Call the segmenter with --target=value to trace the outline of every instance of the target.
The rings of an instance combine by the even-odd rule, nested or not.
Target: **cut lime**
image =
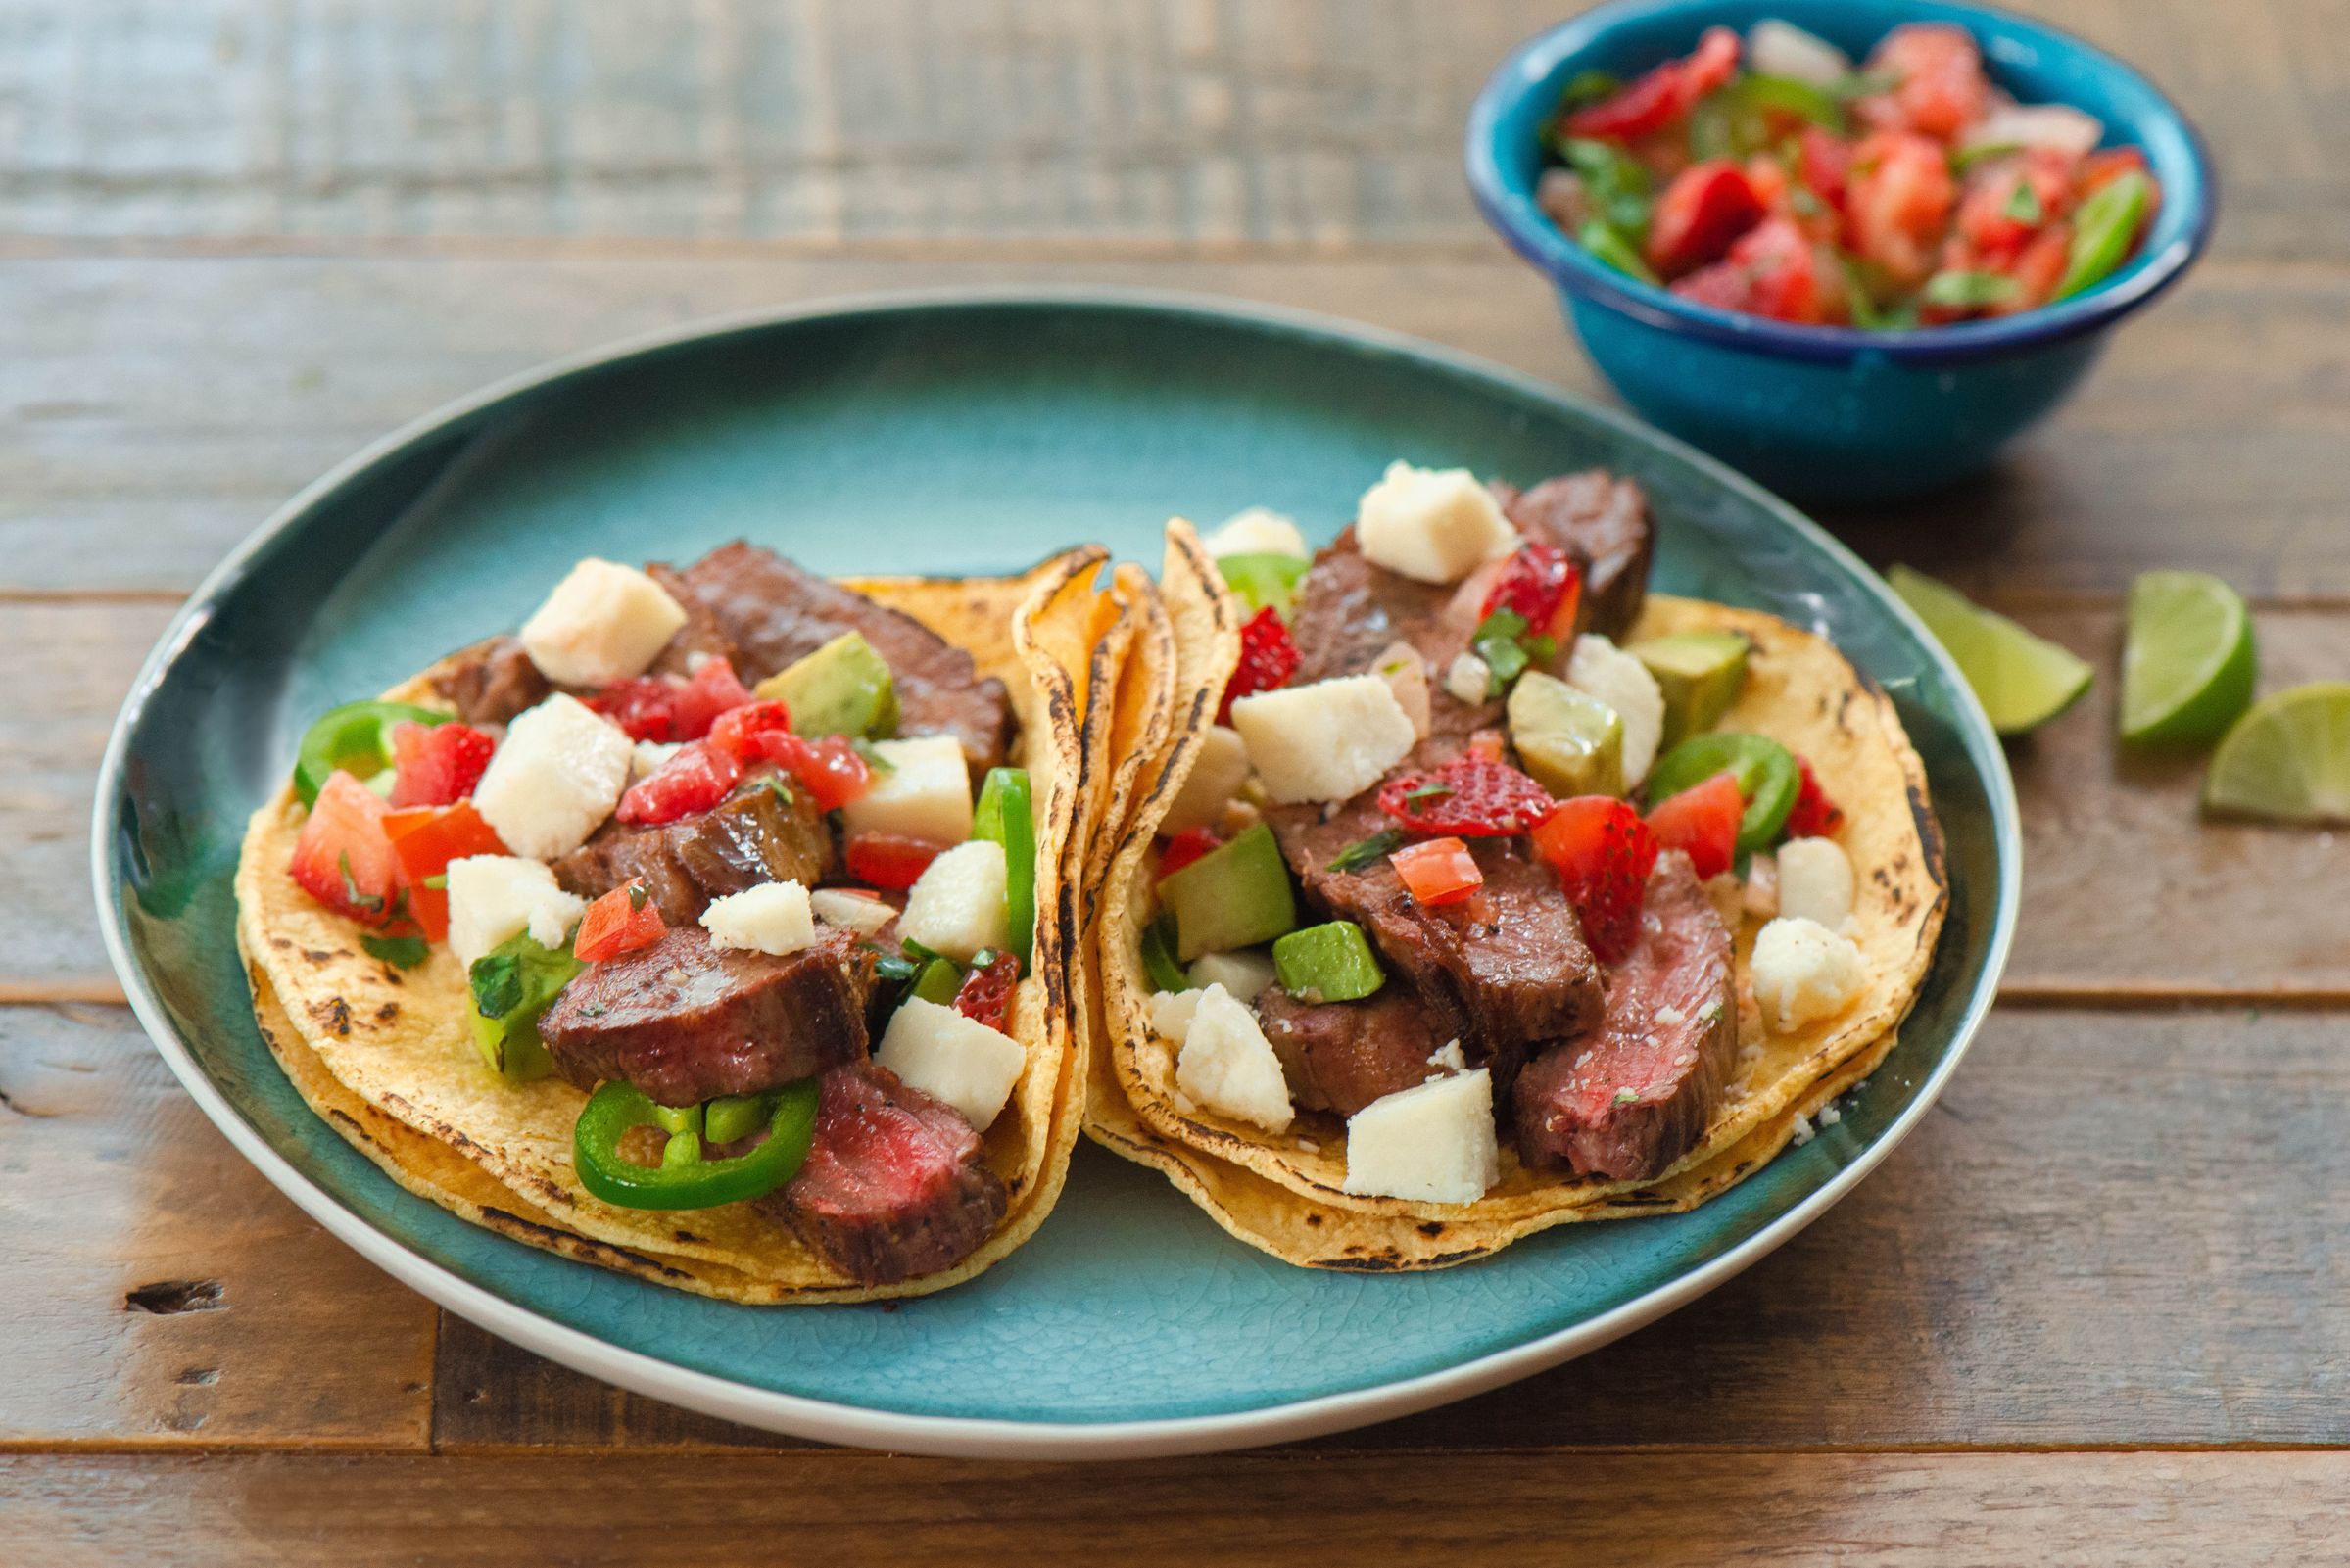
[[[2276,693],[2256,704],[2228,732],[2214,755],[2204,784],[2203,804],[2207,812],[2295,823],[2350,823],[2350,682],[2317,682]]]
[[[2122,668],[2121,737],[2135,744],[2199,745],[2215,741],[2252,702],[2256,660],[2251,618],[2240,595],[2219,579],[2196,572],[2159,571],[2138,575],[2130,592]]]
[[[2089,665],[2059,645],[2031,633],[2009,618],[1981,608],[1943,583],[1897,564],[1888,574],[1889,583],[1945,648],[1983,704],[1995,730],[2004,736],[2025,734],[2063,712],[2088,689],[2093,675]]]

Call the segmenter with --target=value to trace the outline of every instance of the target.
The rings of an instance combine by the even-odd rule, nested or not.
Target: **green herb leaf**
[[[1531,663],[1551,658],[1557,651],[1555,640],[1543,635],[1527,636],[1528,624],[1523,615],[1506,608],[1496,610],[1481,622],[1471,640],[1472,648],[1488,667],[1488,699],[1499,697]]]
[[[1655,286],[1660,281],[1633,244],[1614,225],[1594,217],[1585,223],[1576,236],[1577,242],[1598,261],[1639,281]]]
[[[872,741],[860,736],[851,738],[850,743],[852,749],[877,773],[889,774],[896,772],[895,766],[876,748]]]
[[[364,934],[360,938],[362,948],[370,955],[398,969],[412,968],[422,963],[428,955],[428,945],[423,938],[416,936],[390,937]]]
[[[1187,974],[1175,957],[1177,947],[1177,936],[1173,911],[1162,911],[1145,929],[1140,951],[1155,991],[1180,991],[1190,988]]]
[[[1421,801],[1448,795],[1453,792],[1451,786],[1443,783],[1433,780],[1406,792],[1403,798],[1406,803],[1415,804]]]
[[[1589,69],[1579,72],[1568,81],[1561,94],[1559,105],[1561,112],[1571,111],[1602,101],[1617,92],[1623,84],[1619,75],[1603,70]]]
[[[431,875],[423,879],[423,885],[428,888],[436,890],[446,890],[448,882],[447,874],[444,872]]]
[[[779,777],[769,779],[767,786],[780,803],[788,810],[795,807],[795,798],[792,789]]]
[[[1837,100],[1847,103],[1857,98],[1875,96],[1893,91],[1901,85],[1903,78],[1900,73],[1888,71],[1854,71],[1846,74],[1828,87],[1827,91]]]
[[[628,900],[632,912],[642,911],[649,900],[649,891],[643,879],[633,879],[628,885]]]
[[[1328,863],[1328,870],[1341,873],[1353,873],[1372,864],[1404,845],[1407,835],[1399,829],[1388,829],[1348,845]]]
[[[1635,1103],[1640,1099],[1637,1091],[1628,1087],[1617,1090],[1613,1098],[1613,1104],[1618,1105],[1625,1105]]]
[[[469,984],[476,1011],[486,1018],[495,1020],[503,1018],[519,1006],[524,995],[518,958],[508,953],[495,952],[475,961],[469,972]]]
[[[2045,219],[2045,212],[2036,188],[2030,180],[2019,178],[2002,210],[2004,215],[2017,222],[2037,226]]]
[[[347,902],[354,909],[370,913],[381,912],[386,905],[382,896],[364,894],[358,886],[354,878],[348,852],[338,856],[338,865]]]
[[[887,983],[898,984],[912,980],[919,972],[919,966],[909,958],[881,951],[875,944],[869,942],[860,944],[876,953],[875,972],[878,978]]]
[[[1950,156],[1949,162],[1954,172],[1965,173],[1979,164],[2020,153],[2024,149],[2021,143],[2004,142],[1977,144],[1956,150]]]
[[[954,962],[941,953],[914,939],[901,937],[900,946],[905,955],[919,964],[926,965],[932,962]]]
[[[1947,308],[1972,309],[2012,300],[2020,293],[2019,285],[2013,279],[2000,274],[1981,271],[1945,271],[1929,278],[1921,295],[1927,303]]]

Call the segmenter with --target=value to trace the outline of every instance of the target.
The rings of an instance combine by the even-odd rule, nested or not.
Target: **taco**
[[[1116,802],[1093,955],[1099,969],[1088,1131],[1108,1148],[1160,1169],[1233,1235],[1296,1263],[1354,1270],[1425,1268],[1463,1262],[1555,1224],[1690,1208],[1751,1174],[1884,1058],[1931,962],[1947,896],[1922,768],[1889,700],[1822,638],[1758,611],[1648,593],[1653,527],[1639,487],[1600,471],[1563,476],[1526,490],[1397,465],[1362,499],[1355,524],[1314,556],[1287,520],[1247,513],[1204,543],[1187,523],[1172,523],[1160,590],[1175,636],[1173,713],[1153,758]]]
[[[748,1303],[849,1301],[926,1293],[973,1276],[1022,1244],[1054,1206],[1081,1120],[1086,1038],[1070,1027],[1070,956],[1080,919],[1070,858],[1099,832],[1110,770],[1089,764],[1093,692],[1113,690],[1139,619],[1129,579],[1100,587],[1105,551],[1077,549],[1009,579],[828,581],[740,542],[682,569],[582,561],[521,629],[459,652],[374,700],[338,707],[310,728],[288,786],[252,818],[238,872],[239,934],[264,1036],[310,1104],[398,1182],[464,1216],[531,1244],[701,1294]]]

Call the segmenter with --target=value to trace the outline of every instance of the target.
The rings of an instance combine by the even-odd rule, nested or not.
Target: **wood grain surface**
[[[284,498],[362,444],[488,381],[634,332],[844,293],[977,283],[1176,288],[1309,308],[1432,338],[1588,395],[1604,396],[1537,281],[1483,230],[1458,177],[1460,116],[1502,52],[1568,8],[1527,0],[707,0],[656,12],[624,0],[7,0],[0,12],[0,1562],[517,1563],[1018,1556],[1021,1560],[2068,1563],[2338,1561],[2350,1486],[2350,1281],[2339,1250],[2350,1179],[2350,849],[2340,837],[2198,822],[2195,760],[2130,757],[2110,740],[2121,593],[2149,566],[2213,569],[2254,596],[2267,689],[2350,667],[2350,0],[2027,0],[2020,5],[2122,53],[2177,95],[2215,143],[2227,203],[2215,259],[2119,338],[2079,398],[1990,475],[1913,504],[1828,519],[1879,565],[1901,558],[1947,576],[2093,661],[2089,700],[2011,753],[2028,835],[2025,918],[2000,1007],[1938,1111],[1854,1196],[1748,1275],[1605,1353],[1448,1409],[1285,1450],[1093,1470],[916,1461],[803,1448],[614,1391],[497,1342],[381,1277],[273,1192],[199,1116],[118,1004],[85,885],[89,787],[112,713],[179,596]]]

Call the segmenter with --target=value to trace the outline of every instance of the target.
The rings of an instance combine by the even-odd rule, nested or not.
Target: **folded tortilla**
[[[1188,524],[1171,523],[1160,591],[1175,635],[1175,715],[1157,758],[1110,807],[1117,837],[1108,850],[1101,918],[1086,948],[1100,1001],[1085,1017],[1095,1033],[1087,1130],[1099,1143],[1162,1171],[1236,1237],[1295,1263],[1331,1268],[1409,1269],[1459,1264],[1555,1224],[1690,1209],[1757,1169],[1795,1134],[1800,1118],[1865,1076],[1890,1049],[1931,961],[1947,899],[1940,833],[1929,807],[1924,771],[1888,698],[1824,640],[1765,613],[1651,594],[1632,639],[1702,628],[1742,632],[1753,642],[1746,686],[1717,728],[1764,733],[1804,756],[1847,819],[1838,837],[1855,867],[1854,938],[1868,967],[1868,988],[1841,1014],[1787,1034],[1765,1032],[1751,991],[1748,956],[1762,922],[1748,915],[1734,933],[1741,1053],[1706,1133],[1662,1176],[1638,1183],[1525,1167],[1504,1138],[1501,1180],[1475,1204],[1446,1205],[1345,1193],[1345,1120],[1329,1113],[1305,1112],[1280,1135],[1204,1111],[1175,1089],[1175,1047],[1152,1031],[1141,939],[1153,908],[1151,848],[1157,826],[1183,784],[1238,654],[1240,611]],[[1128,682],[1151,681],[1146,643],[1127,669]],[[1148,740],[1147,721],[1131,732],[1134,744]]]
[[[743,1202],[699,1211],[658,1212],[610,1206],[584,1190],[571,1167],[572,1126],[587,1096],[556,1076],[516,1085],[484,1068],[469,1037],[467,976],[443,943],[406,972],[365,955],[357,925],[312,901],[286,874],[303,815],[289,786],[252,818],[237,874],[238,929],[264,1036],[311,1106],[402,1185],[471,1220],[535,1246],[699,1294],[744,1303],[846,1302],[927,1294],[979,1274],[1032,1235],[1058,1198],[1081,1121],[1088,1035],[1070,1026],[1072,962],[1080,922],[1076,860],[1099,833],[1109,798],[1110,709],[1093,694],[1112,691],[1146,614],[1132,577],[1098,586],[1107,552],[1091,546],[1055,557],[1014,579],[854,579],[845,585],[923,623],[1006,685],[1021,725],[1015,760],[1030,770],[1036,817],[1038,924],[1032,967],[1015,994],[1007,1029],[1028,1054],[1009,1103],[983,1136],[983,1157],[1010,1194],[1006,1215],[986,1242],[949,1269],[883,1286],[860,1285],[803,1247],[785,1227]],[[428,671],[385,696],[441,707]]]

